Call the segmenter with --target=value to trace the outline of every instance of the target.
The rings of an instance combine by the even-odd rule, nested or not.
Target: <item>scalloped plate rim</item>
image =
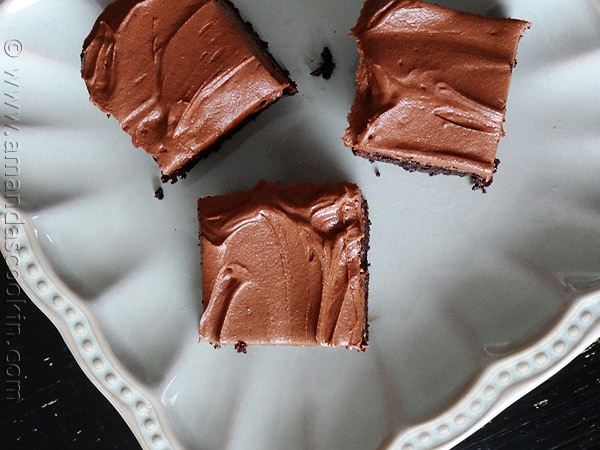
[[[35,213],[9,207],[5,197],[0,192],[0,212],[18,213],[26,223],[15,225],[19,231],[16,240],[24,249],[20,251],[8,251],[6,227],[12,226],[0,216],[2,253],[10,268],[20,275],[15,277],[34,304],[42,311],[57,328],[69,349],[86,375],[122,416],[142,446],[147,449],[170,448],[183,448],[165,407],[152,387],[139,382],[112,351],[99,318],[95,317],[89,304],[71,289],[56,273],[59,266],[53,267],[51,253],[46,253],[34,230]],[[472,433],[503,409],[550,377],[576,357],[578,353],[600,336],[600,289],[591,289],[577,296],[568,296],[569,301],[537,335],[521,340],[516,350],[494,359],[474,373],[469,385],[449,401],[440,405],[425,419],[412,422],[389,437],[386,443],[391,448],[410,450],[451,447]],[[598,8],[600,4],[597,0],[590,0],[591,5]]]

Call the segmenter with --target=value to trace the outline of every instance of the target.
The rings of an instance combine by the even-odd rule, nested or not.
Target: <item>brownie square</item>
[[[269,345],[342,346],[363,351],[367,345],[367,302],[368,280],[367,254],[369,231],[367,205],[358,186],[350,183],[328,184],[301,183],[287,186],[261,181],[254,189],[198,199],[198,210],[202,256],[203,312],[199,327],[200,340],[215,345],[233,345],[244,352],[247,345],[265,344]]]
[[[529,23],[525,21],[481,16],[452,10],[420,1],[400,1],[366,0],[356,25],[350,33],[357,38],[360,57],[356,78],[356,98],[348,117],[349,126],[342,140],[358,155],[369,159],[395,163],[408,170],[473,176],[475,183],[474,188],[484,188],[490,184],[497,165],[496,152],[500,138],[504,136],[503,126],[506,102],[519,39]]]
[[[103,111],[115,117],[130,136],[134,145],[145,149],[157,162],[165,181],[185,174],[197,159],[215,149],[224,139],[281,97],[295,93],[297,88],[267,50],[266,42],[261,41],[248,22],[243,21],[237,9],[227,0],[116,0],[103,11],[83,45],[82,60],[82,73],[93,103]]]

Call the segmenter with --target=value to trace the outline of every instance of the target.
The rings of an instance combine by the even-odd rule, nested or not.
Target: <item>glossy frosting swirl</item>
[[[171,175],[251,117],[281,97],[296,92],[293,84],[266,51],[248,24],[244,24],[229,2],[221,0],[116,0],[103,11],[83,45],[82,74],[94,103],[102,110],[114,116],[131,136],[134,145],[143,148],[154,157],[164,175]]]
[[[203,293],[205,310],[200,321],[200,339],[216,345],[241,343],[252,344],[345,346],[362,350],[366,345],[366,303],[367,283],[366,260],[366,232],[368,224],[366,205],[357,186],[350,183],[321,185],[302,183],[284,187],[262,182],[250,191],[200,199],[198,203],[202,248]]]
[[[497,145],[502,135],[506,100],[518,42],[528,22],[517,20],[487,17],[456,11],[415,0],[367,0],[352,34],[357,38],[360,60],[356,78],[357,84],[356,100],[348,117],[349,125],[343,142],[368,158],[403,161],[473,175],[483,180],[491,180],[494,171]]]

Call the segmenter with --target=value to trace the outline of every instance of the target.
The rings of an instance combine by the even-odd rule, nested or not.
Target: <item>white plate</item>
[[[471,191],[467,179],[409,173],[397,167],[356,158],[340,143],[354,94],[355,42],[348,35],[363,2],[358,0],[303,1],[237,0],[237,4],[298,83],[300,93],[273,106],[226,143],[220,152],[199,163],[186,180],[165,187],[165,200],[153,198],[160,174],[149,156],[131,146],[129,136],[90,103],[79,73],[81,43],[107,1],[4,0],[0,5],[4,163],[2,174],[4,195],[21,200],[18,209],[9,198],[3,199],[3,254],[36,304],[53,320],[89,377],[115,405],[146,448],[375,448],[385,444],[402,449],[447,447],[459,441],[520,396],[557,371],[600,334],[600,89],[600,7],[598,1],[447,1],[441,3],[483,13],[493,11],[534,23],[521,42],[508,103],[506,135],[498,151],[502,164],[487,195]],[[197,343],[201,282],[195,206],[196,198],[251,187],[261,178],[288,182],[349,180],[360,184],[371,207],[370,347],[364,354],[342,349],[253,347],[246,355]],[[331,47],[337,66],[331,81],[309,76],[324,45]]]

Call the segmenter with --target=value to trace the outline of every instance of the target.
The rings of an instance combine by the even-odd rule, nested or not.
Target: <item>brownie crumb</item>
[[[187,165],[184,167],[176,170],[169,175],[161,175],[161,182],[165,184],[169,182],[174,185],[179,179],[185,179],[189,171],[196,161],[192,160],[189,165]]]
[[[332,75],[335,65],[330,49],[328,47],[324,47],[321,53],[322,62],[320,64],[318,68],[311,72],[311,75],[316,77],[321,76],[326,80],[330,79]]]
[[[381,175],[381,174],[378,168],[375,168],[375,173],[376,177],[380,177]]]
[[[154,197],[158,199],[158,200],[162,200],[164,197],[164,192],[162,187],[160,187],[155,191],[154,196]]]
[[[242,353],[246,354],[247,352],[247,345],[246,343],[242,341],[238,341],[235,345],[234,347],[237,352],[238,353]]]

